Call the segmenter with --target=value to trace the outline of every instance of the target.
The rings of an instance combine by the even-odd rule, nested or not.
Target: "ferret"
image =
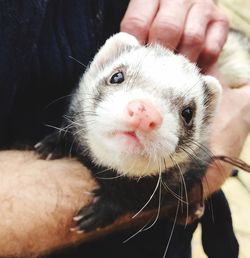
[[[169,199],[179,195],[182,200],[187,201],[187,194],[192,187],[201,180],[211,159],[207,143],[212,120],[220,104],[221,92],[221,86],[217,79],[211,76],[201,74],[196,65],[190,62],[183,56],[167,49],[158,44],[154,44],[145,46],[140,44],[136,38],[126,33],[118,33],[108,39],[98,52],[85,72],[72,96],[69,108],[60,131],[48,136],[36,146],[36,151],[44,157],[56,158],[66,155],[77,157],[84,165],[90,169],[99,184],[99,188],[94,191],[95,198],[93,202],[80,210],[78,215],[74,219],[77,224],[78,230],[88,232],[108,225],[124,213],[131,212],[136,215],[144,209],[148,209],[169,203]],[[228,76],[232,87],[237,87],[247,79],[250,73],[249,57],[243,60],[241,65],[245,70],[240,67],[239,78],[235,79],[239,75]],[[225,51],[218,63],[223,68],[228,64],[225,57],[229,57],[227,51],[235,53],[230,42],[231,46],[225,46]],[[232,32],[229,37],[229,41],[239,37],[236,32]],[[221,72],[232,74],[228,67]]]

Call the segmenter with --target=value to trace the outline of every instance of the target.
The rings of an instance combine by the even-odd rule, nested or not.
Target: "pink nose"
[[[127,106],[127,112],[125,120],[128,126],[135,130],[139,130],[145,132],[149,132],[155,129],[161,125],[162,123],[162,117],[160,113],[150,102],[141,100],[134,100],[130,102],[129,102]]]

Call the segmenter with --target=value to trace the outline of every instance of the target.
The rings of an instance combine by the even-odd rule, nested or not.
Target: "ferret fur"
[[[174,200],[172,194],[184,188],[187,193],[196,183],[200,182],[210,161],[210,154],[207,145],[211,121],[220,103],[221,87],[218,81],[211,76],[202,75],[196,65],[191,63],[185,57],[176,54],[158,45],[141,46],[134,36],[124,33],[120,33],[109,38],[97,54],[81,79],[78,87],[73,94],[72,100],[61,131],[47,137],[37,145],[37,151],[45,157],[52,153],[54,157],[70,154],[77,157],[86,166],[91,170],[99,183],[100,187],[95,193],[97,197],[94,202],[81,210],[76,218],[79,230],[89,231],[109,224],[120,215],[128,211],[136,212],[142,207],[157,207],[159,198],[151,194],[157,192],[161,184],[166,185],[159,194],[164,205]],[[162,125],[147,135],[138,132],[137,136],[143,144],[142,148],[126,144],[125,140],[114,137],[116,131],[129,131],[122,119],[124,110],[128,102],[134,99],[144,99],[154,104],[164,117]],[[218,62],[221,70],[231,87],[238,87],[249,80],[250,69],[249,44],[246,38],[242,44],[242,37],[236,32],[231,32],[222,54]],[[181,110],[188,105],[192,106],[194,115],[191,126],[185,126],[180,115]],[[123,71],[125,79],[122,84],[114,85],[109,84],[110,77],[117,71]]]

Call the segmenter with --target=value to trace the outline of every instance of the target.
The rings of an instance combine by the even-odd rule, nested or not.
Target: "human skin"
[[[72,218],[80,207],[87,204],[90,198],[88,193],[94,186],[94,180],[92,180],[87,170],[82,167],[79,163],[73,160],[59,160],[49,161],[38,159],[32,152],[20,151],[0,151],[0,209],[1,213],[0,228],[0,257],[30,257],[47,252],[62,246],[75,242],[81,238],[75,233],[69,231],[73,224]]]
[[[245,141],[250,131],[250,116],[248,115],[250,106],[250,83],[238,89],[230,89],[223,81],[223,79],[215,66],[214,66],[209,69],[208,74],[212,75],[218,78],[222,85],[222,96],[220,108],[217,115],[214,119],[210,138],[210,149],[214,156],[218,155],[222,155],[230,157],[238,157],[241,151]],[[209,168],[203,181],[204,191],[204,196],[207,197],[212,193],[220,189],[220,188],[226,179],[230,174],[232,169],[232,165],[217,161],[215,161]]]
[[[80,234],[72,230],[75,226],[73,218],[81,208],[91,202],[93,197],[91,191],[97,187],[96,183],[90,172],[79,162],[74,159],[45,160],[39,159],[37,155],[31,151],[22,151],[13,150],[9,151],[0,151],[0,211],[1,215],[0,226],[0,257],[19,257],[26,258],[35,257],[50,253],[55,250],[59,249],[96,238],[104,234],[108,234],[113,231],[133,226],[137,227],[144,223],[145,219],[153,215],[149,212],[141,214],[131,221],[132,214],[126,214],[112,225],[102,230],[86,234],[82,233]]]
[[[212,0],[161,0],[147,1],[146,5],[144,0],[131,0],[120,26],[121,31],[127,32],[137,37],[143,43],[148,43],[157,42],[170,49],[178,52],[186,56],[191,62],[197,62],[201,68],[206,68],[215,63],[221,51],[226,40],[229,27],[229,23],[227,17],[218,8]]]
[[[0,151],[0,208],[1,212],[0,229],[0,257],[30,257],[40,255],[66,246],[75,244],[79,242],[88,240],[101,234],[105,234],[120,227],[127,227],[131,225],[131,216],[126,216],[112,224],[108,230],[104,229],[92,234],[78,234],[69,230],[74,226],[72,218],[76,215],[78,210],[83,206],[88,204],[92,199],[90,192],[97,186],[87,169],[82,166],[82,164],[75,160],[66,159],[54,160],[40,160],[34,153],[25,151]],[[211,144],[212,152],[216,155],[225,155],[237,157],[240,152],[244,142],[250,129],[250,117],[246,115],[250,107],[250,84],[238,89],[229,89],[224,87],[221,108],[215,120],[212,133]],[[219,165],[214,165],[209,169],[203,182],[206,198],[215,191],[219,189],[231,170],[231,166],[222,163]],[[139,221],[132,221],[135,225]]]

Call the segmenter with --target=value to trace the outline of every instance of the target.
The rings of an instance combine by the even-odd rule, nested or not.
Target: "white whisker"
[[[145,231],[153,227],[156,223],[158,219],[160,214],[161,202],[161,196],[162,192],[161,183],[159,186],[159,193],[158,204],[158,208],[157,213],[155,219],[151,225],[143,229],[145,230],[142,231]],[[161,165],[159,165],[159,171],[160,169],[159,173],[160,181],[162,181],[162,174]]]
[[[152,199],[160,184],[160,179],[161,179],[160,175],[159,175],[157,183],[155,188],[153,192],[148,200],[144,205],[132,218],[135,218],[138,214],[144,210],[144,209],[149,203]]]
[[[145,227],[146,228],[148,226],[151,220],[149,220],[144,226],[135,233],[125,240],[122,242],[124,243],[128,242],[130,240],[143,231]]]
[[[182,170],[178,163],[175,161],[173,157],[172,156],[173,160],[178,168],[180,173],[181,179],[183,183],[184,188],[185,198],[187,203],[186,208],[186,212],[187,216],[186,217],[186,221],[185,226],[187,226],[188,222],[189,209],[188,202],[189,204],[188,197],[186,183],[184,178]]]
[[[177,220],[177,218],[179,210],[180,203],[178,200],[177,209],[176,207],[176,212],[173,224],[169,238],[167,244],[166,248],[164,252],[163,258],[165,258],[166,255],[170,244],[170,242],[172,238],[174,230]]]

